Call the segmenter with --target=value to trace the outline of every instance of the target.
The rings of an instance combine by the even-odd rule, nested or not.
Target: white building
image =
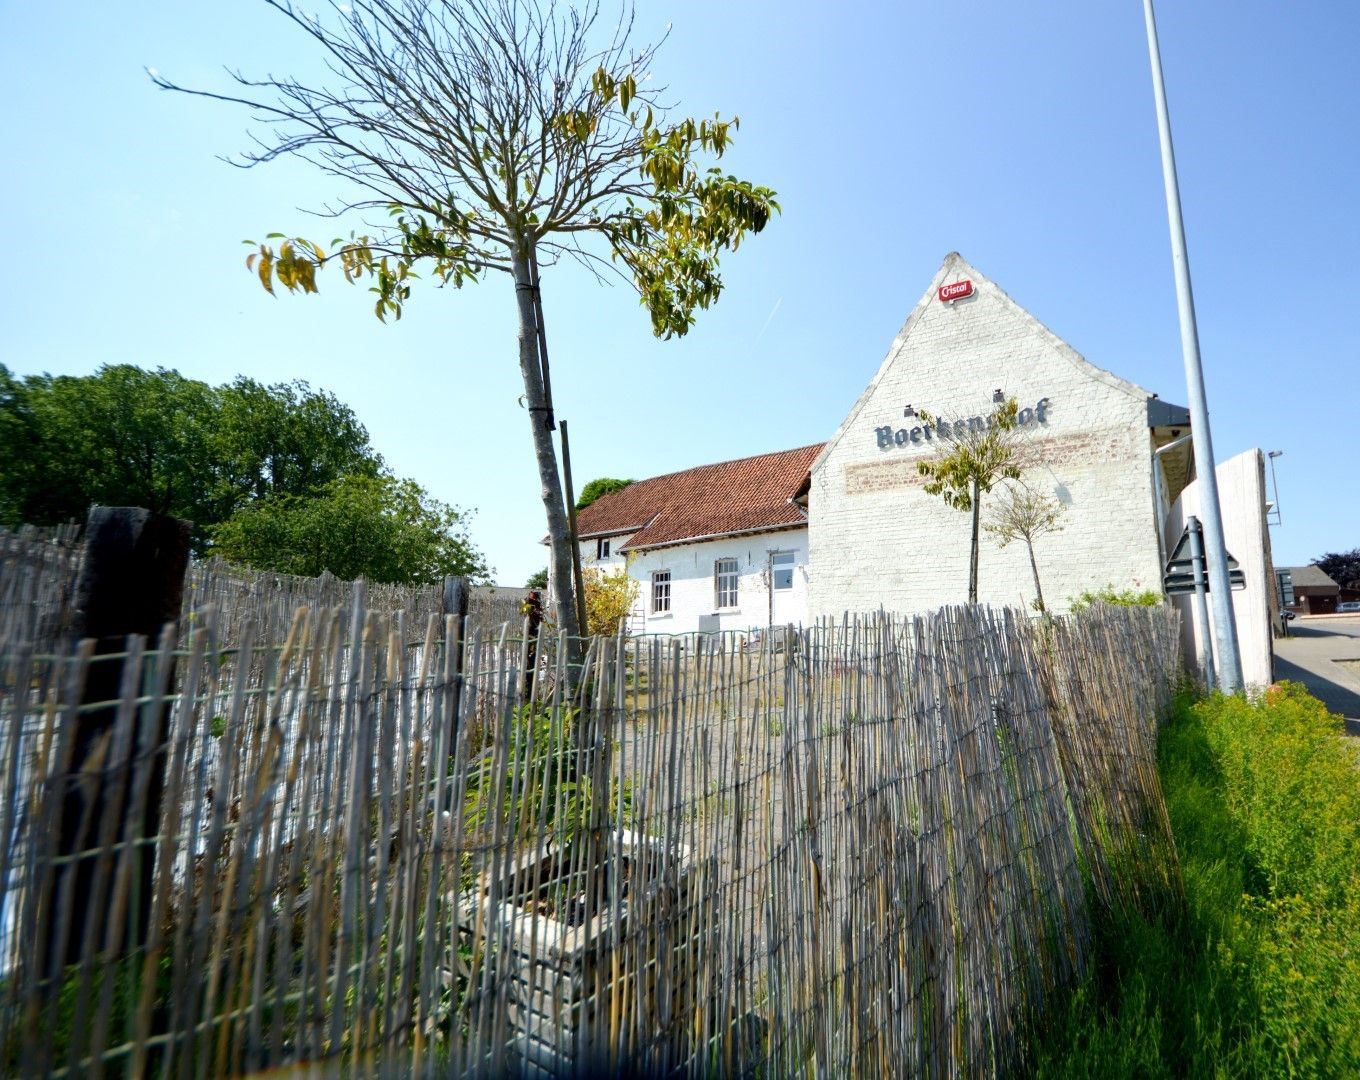
[[[919,417],[922,410],[948,424],[980,424],[1002,399],[1017,400],[1022,435],[1017,458],[1026,485],[1051,496],[1066,508],[1063,530],[1036,541],[1035,556],[1048,606],[1061,612],[1073,596],[1103,587],[1159,590],[1163,568],[1162,523],[1190,468],[1190,445],[1184,442],[1159,456],[1155,451],[1189,433],[1187,410],[1161,402],[1155,394],[1091,364],[958,255],[950,254],[908,319],[867,387],[811,467],[810,495],[811,617],[866,610],[920,611],[966,601],[972,518],[924,491],[917,465],[941,452],[939,433]],[[981,603],[1027,607],[1034,596],[1033,576],[1023,541],[1000,548],[984,532],[980,545],[978,598]]]
[[[629,626],[633,632],[678,633],[739,630],[804,621],[808,609],[807,512],[801,499],[811,463],[821,444],[704,466],[637,482],[601,498],[580,512],[577,524],[583,567],[609,571],[626,565],[641,589]]]
[[[1034,554],[1048,607],[1059,612],[1088,589],[1160,590],[1166,555],[1168,519],[1193,473],[1187,410],[1090,363],[955,253],[947,257],[859,399],[826,444],[698,468],[640,482],[597,501],[580,515],[583,562],[608,568],[628,563],[643,592],[632,628],[649,632],[741,629],[874,610],[920,612],[967,600],[971,518],[925,492],[917,464],[940,454],[939,424],[981,426],[1000,401],[1017,400],[1021,435],[1017,458],[1025,485],[1052,497],[1065,508],[1062,530],[1039,538]],[[999,548],[984,531],[980,544],[978,601],[1027,608],[1035,596],[1029,553],[1021,540]],[[1252,614],[1238,634],[1259,637],[1256,619]],[[1269,610],[1267,597],[1247,601],[1247,611]],[[1260,590],[1271,575],[1253,574],[1247,588]],[[1245,520],[1256,521],[1260,507],[1244,507]]]

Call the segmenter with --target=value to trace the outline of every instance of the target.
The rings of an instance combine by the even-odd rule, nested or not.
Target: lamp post
[[[1242,674],[1226,554],[1190,275],[1168,111],[1152,0],[1143,1],[1159,133],[1187,386],[1195,464],[1200,490],[1200,516],[1202,524],[1214,623],[1215,656],[1219,667],[1217,685],[1226,693],[1234,693],[1242,689]]]
[[[1270,463],[1273,499],[1273,511],[1275,518],[1274,524],[1282,524],[1282,516],[1279,503],[1278,490],[1275,468],[1275,459],[1283,454],[1283,451],[1273,450],[1267,454]]]

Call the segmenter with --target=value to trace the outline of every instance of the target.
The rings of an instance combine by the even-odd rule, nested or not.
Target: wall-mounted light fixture
[[[1005,399],[1005,395],[1001,389],[995,389],[993,395],[993,403],[998,403],[996,404],[1004,403]]]
[[[913,417],[917,415],[917,411],[911,404],[907,404],[904,409],[903,417]]]

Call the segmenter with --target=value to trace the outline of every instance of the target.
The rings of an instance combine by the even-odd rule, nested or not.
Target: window
[[[789,590],[793,589],[793,580],[795,560],[795,552],[772,552],[771,557],[771,577],[773,589],[777,591]]]
[[[732,608],[738,605],[738,562],[736,558],[718,559],[715,564],[715,601],[718,608]]]
[[[597,547],[596,556],[599,561],[610,557],[610,538],[597,539]]]
[[[652,613],[668,613],[671,609],[671,573],[667,571],[657,571],[652,573]]]

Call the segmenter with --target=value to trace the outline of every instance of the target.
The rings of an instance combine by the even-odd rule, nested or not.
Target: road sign
[[[1200,564],[1199,572],[1202,576],[1204,591],[1209,592],[1207,569],[1202,556],[1197,558],[1193,554],[1188,525],[1183,531],[1165,566],[1163,582],[1165,592],[1169,595],[1182,595],[1196,592],[1196,561]],[[1246,588],[1245,576],[1234,557],[1227,553],[1230,588],[1235,592]]]

